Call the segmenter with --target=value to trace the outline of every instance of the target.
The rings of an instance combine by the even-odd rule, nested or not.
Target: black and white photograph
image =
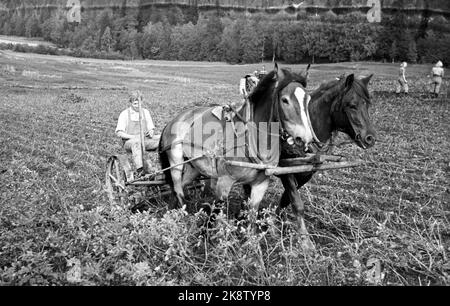
[[[0,287],[150,287],[152,295],[164,294],[167,302],[185,304],[271,303],[304,295],[300,287],[403,287],[450,286],[450,70],[450,1],[441,0],[5,0],[0,0]]]

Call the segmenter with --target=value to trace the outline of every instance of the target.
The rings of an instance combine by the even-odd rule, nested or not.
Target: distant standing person
[[[444,75],[443,63],[439,60],[431,70],[432,80],[433,85],[432,92],[435,98],[437,98],[439,94],[440,89]]]
[[[231,104],[233,108],[233,109],[237,110],[241,108],[246,102],[246,100],[252,91],[257,85],[259,81],[259,71],[255,70],[252,74],[247,74],[243,77],[240,79],[239,88],[239,92],[242,96],[242,100],[238,103],[233,103]]]
[[[406,62],[402,62],[400,66],[398,78],[398,81],[396,90],[396,94],[400,94],[402,90],[403,90],[405,94],[408,94],[408,90],[409,90],[405,75],[405,68],[407,67],[407,63]]]
[[[135,91],[129,94],[129,107],[123,111],[119,116],[117,126],[115,131],[116,135],[122,139],[124,149],[128,152],[132,152],[133,161],[136,167],[136,175],[139,177],[145,174],[143,166],[140,135],[139,110],[139,98],[142,102],[142,96],[139,91]],[[154,135],[154,129],[155,127],[149,111],[142,107],[142,125],[145,137],[144,140],[145,150],[154,150],[158,147],[160,135]]]
[[[244,98],[247,98],[248,96],[251,92],[257,85],[259,81],[259,70],[258,72],[257,70],[252,73],[254,74],[248,74],[243,77],[240,81],[240,85],[239,89]]]

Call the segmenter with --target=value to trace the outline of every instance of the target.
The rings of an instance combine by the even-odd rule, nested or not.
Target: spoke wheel
[[[120,164],[119,160],[116,156],[112,156],[108,159],[105,177],[105,183],[109,201],[113,205],[124,205],[127,201],[127,189],[125,185],[125,177],[124,173],[123,168]]]

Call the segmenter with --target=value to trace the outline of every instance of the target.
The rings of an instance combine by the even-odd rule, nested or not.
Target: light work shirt
[[[135,111],[130,107],[121,112],[119,116],[117,126],[115,132],[123,131],[129,133],[130,131],[130,127],[139,124],[139,112]],[[142,109],[143,114],[144,118],[143,122],[147,125],[144,127],[144,131],[149,131],[155,128],[150,112],[146,109]]]

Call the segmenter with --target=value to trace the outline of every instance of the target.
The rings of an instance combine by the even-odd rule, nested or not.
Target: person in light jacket
[[[142,176],[144,172],[141,147],[139,115],[139,98],[142,102],[142,96],[139,91],[135,91],[130,93],[128,101],[129,107],[123,111],[119,116],[115,132],[117,136],[121,138],[123,143],[123,147],[127,152],[131,152],[132,154],[133,161],[136,167],[136,173],[137,177]],[[142,112],[141,116],[142,120],[142,125],[144,132],[144,137],[145,150],[154,150],[158,147],[160,135],[154,135],[154,131],[155,127],[150,112],[146,109],[141,107]]]
[[[398,77],[397,81],[396,94],[400,94],[402,91],[402,89],[405,94],[408,94],[409,89],[408,87],[408,83],[405,76],[405,70],[407,66],[407,64],[406,62],[402,62],[400,66]]]
[[[444,75],[443,63],[439,60],[432,69],[431,71],[432,83],[433,84],[432,88],[432,92],[435,98],[439,96],[440,89]]]

